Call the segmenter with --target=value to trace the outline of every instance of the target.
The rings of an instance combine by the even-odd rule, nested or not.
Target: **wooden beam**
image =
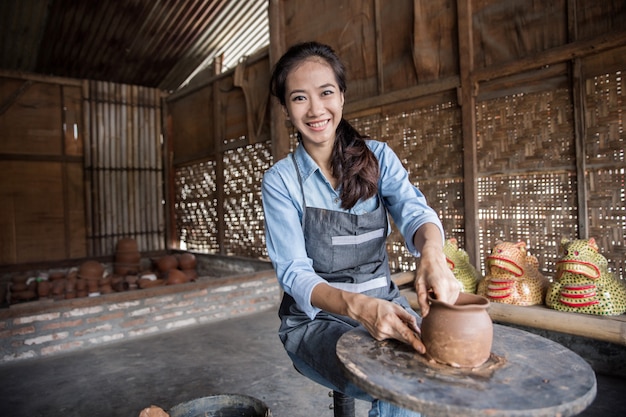
[[[590,39],[570,42],[562,46],[549,49],[528,57],[521,58],[509,63],[504,63],[484,68],[478,69],[472,72],[472,78],[474,82],[486,81],[540,68],[545,66],[557,64],[578,58],[582,58],[626,45],[626,31],[617,31]],[[460,42],[462,41],[461,28],[459,25]],[[463,56],[463,49],[460,44],[461,56]],[[463,3],[463,0],[459,0],[459,3]],[[461,11],[459,7],[459,16]]]
[[[422,97],[456,89],[460,84],[459,77],[453,76],[448,78],[425,84],[421,84],[408,88],[352,102],[345,105],[344,113],[349,114],[393,104],[403,101],[413,100]]]

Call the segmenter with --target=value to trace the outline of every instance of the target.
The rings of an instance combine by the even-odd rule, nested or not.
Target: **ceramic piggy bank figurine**
[[[462,291],[466,293],[476,293],[478,282],[482,279],[482,275],[477,270],[469,261],[469,256],[466,251],[458,247],[458,241],[454,237],[446,240],[443,250],[449,267],[458,281],[462,284]]]
[[[618,315],[626,312],[626,288],[622,282],[614,277],[608,269],[607,259],[598,252],[598,247],[594,238],[574,240],[563,239],[561,243],[561,259],[557,261],[555,279],[550,285],[546,298],[546,305],[556,310],[601,315]]]
[[[512,243],[508,242],[498,242],[492,250],[491,254],[487,256],[486,261],[487,274],[478,287],[477,293],[495,302],[525,306],[542,304],[550,281],[539,272],[537,257],[527,254],[525,242]]]

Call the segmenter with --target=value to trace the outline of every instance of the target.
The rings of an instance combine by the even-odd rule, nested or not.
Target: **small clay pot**
[[[140,252],[136,251],[132,251],[122,252],[118,251],[115,255],[115,262],[122,264],[139,264],[140,260],[141,260],[141,256]]]
[[[471,368],[480,366],[486,362],[490,356],[493,338],[493,324],[488,312],[490,303],[487,298],[469,293],[460,293],[458,298],[454,304],[449,304],[429,297],[430,307],[429,313],[423,318],[421,326],[421,337],[426,349],[426,355],[438,362],[455,367]]]
[[[11,278],[11,282],[14,284],[22,284],[26,285],[27,282],[29,277],[27,276],[29,275],[17,275]]]
[[[52,285],[49,281],[42,281],[38,283],[37,289],[37,293],[40,298],[45,298],[49,296],[51,291]]]
[[[181,284],[189,282],[189,278],[188,277],[183,271],[176,269],[172,269],[168,271],[167,276],[167,285],[172,285]]]
[[[89,260],[82,263],[79,268],[78,273],[78,277],[85,279],[98,279],[102,277],[104,273],[104,266],[100,262],[93,260]]]
[[[75,287],[77,291],[86,291],[87,287],[87,280],[79,279],[76,281]]]
[[[178,255],[178,264],[180,269],[184,270],[195,269],[197,264],[197,260],[194,254],[190,253],[183,253]]]
[[[133,238],[123,238],[118,241],[116,246],[116,250],[119,252],[138,252],[138,246],[137,241]]]
[[[174,269],[178,267],[178,260],[176,256],[172,255],[165,255],[155,260],[158,270],[162,272],[166,272],[172,269]]]
[[[20,292],[29,290],[29,286],[25,283],[13,283],[11,286],[11,291],[14,292]]]
[[[196,270],[194,269],[183,269],[182,272],[186,274],[190,281],[194,281],[198,278],[198,274]]]
[[[124,276],[127,275],[132,275],[137,274],[141,266],[137,263],[128,264],[122,263],[116,263],[114,266],[114,272],[115,274]]]
[[[56,271],[58,272],[51,272],[48,279],[50,280],[48,281],[54,281],[65,278],[66,276],[67,275],[63,272]]]

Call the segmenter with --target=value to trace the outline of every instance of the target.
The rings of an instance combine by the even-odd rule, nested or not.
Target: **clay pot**
[[[26,275],[18,275],[13,277],[12,276],[11,280],[13,284],[22,284],[26,285],[27,282],[29,277]]]
[[[66,276],[67,275],[63,272],[56,271],[58,272],[54,272],[50,273],[49,277],[49,281],[54,281],[65,278]]]
[[[87,281],[82,279],[76,281],[75,287],[77,291],[86,291],[87,287]]]
[[[25,283],[13,283],[11,286],[11,291],[14,292],[20,292],[29,290],[29,286]]]
[[[172,255],[165,255],[155,260],[158,269],[162,272],[166,272],[172,269],[174,269],[178,267],[178,260],[176,256]]]
[[[49,281],[42,281],[38,283],[37,289],[37,293],[40,298],[45,298],[49,296],[51,291],[52,285]]]
[[[133,275],[139,272],[140,266],[138,263],[128,264],[120,263],[116,263],[114,266],[114,273],[118,275]]]
[[[133,238],[123,238],[118,241],[116,246],[116,250],[119,252],[138,252],[138,246],[137,241]]]
[[[115,255],[115,262],[122,264],[139,264],[140,260],[141,260],[141,256],[140,252],[136,251],[132,251],[122,252],[118,251]]]
[[[460,293],[454,305],[430,298],[430,310],[427,316],[423,318],[421,326],[421,336],[426,349],[426,354],[437,362],[455,367],[477,367],[489,360],[493,338],[493,323],[487,311],[490,304],[489,300],[484,297],[468,293]]]
[[[78,277],[85,279],[99,279],[103,276],[104,272],[104,267],[99,261],[89,260],[82,263],[79,268],[78,273]]]
[[[167,276],[167,280],[166,284],[168,285],[172,285],[181,284],[189,282],[189,278],[188,277],[183,271],[176,269],[172,269],[168,271]]]
[[[195,269],[197,264],[197,260],[194,254],[188,253],[183,253],[179,255],[178,256],[178,262],[180,269],[187,270],[191,269]]]
[[[186,274],[190,281],[194,281],[198,278],[198,274],[196,270],[194,269],[183,269],[182,272]]]

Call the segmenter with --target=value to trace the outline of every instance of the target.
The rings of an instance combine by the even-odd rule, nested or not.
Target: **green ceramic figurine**
[[[462,291],[466,293],[476,293],[478,282],[482,279],[482,275],[478,271],[470,262],[468,253],[464,250],[458,247],[458,242],[456,238],[451,238],[446,240],[443,250],[447,260],[448,265],[456,278],[462,285]]]
[[[539,271],[537,258],[527,253],[525,242],[512,243],[508,242],[497,242],[491,253],[486,259],[487,276],[479,284],[477,293],[494,302],[525,306],[543,304],[549,281]]]
[[[561,257],[556,266],[556,274],[554,280],[550,285],[546,298],[546,305],[551,308],[562,311],[601,315],[618,315],[626,312],[626,287],[624,282],[614,277],[608,269],[608,260],[600,254],[594,238],[573,240],[563,239],[560,246]]]

